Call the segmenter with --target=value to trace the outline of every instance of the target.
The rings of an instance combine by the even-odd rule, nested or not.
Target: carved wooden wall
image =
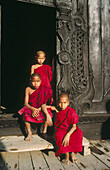
[[[92,71],[91,65],[89,64],[88,51],[88,32],[87,11],[87,0],[80,0],[78,1],[73,1],[70,6],[66,7],[67,6],[63,3],[57,2],[57,52],[58,58],[56,71],[57,69],[57,97],[61,92],[65,92],[69,94],[70,102],[71,107],[74,107],[80,114],[84,110],[82,110],[85,105],[90,105],[94,95],[94,91],[92,81],[93,80]]]
[[[104,1],[102,0],[42,0],[17,0],[19,1],[52,7],[56,8],[56,41],[57,39],[56,50],[57,55],[56,58],[56,97],[58,100],[58,96],[61,92],[65,92],[69,94],[70,102],[71,107],[74,107],[80,114],[85,113],[105,113],[106,111],[105,105],[107,100],[110,100],[110,48],[110,4],[109,0]],[[86,107],[90,105],[90,108]]]

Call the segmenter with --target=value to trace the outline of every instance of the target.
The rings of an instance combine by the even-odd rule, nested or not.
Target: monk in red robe
[[[25,107],[24,107],[18,112],[20,115],[23,114],[23,119],[25,122],[25,123],[27,130],[28,134],[26,139],[24,140],[29,141],[31,141],[32,134],[30,126],[30,122],[36,123],[40,123],[44,122],[45,121],[44,128],[43,133],[46,133],[47,131],[47,127],[52,125],[52,119],[51,119],[53,115],[52,114],[51,109],[52,111],[50,104],[51,106],[52,102],[52,91],[51,89],[41,85],[41,78],[39,74],[37,73],[33,73],[35,74],[32,74],[30,79],[31,83],[31,87],[27,87],[25,90]],[[46,121],[44,119],[43,111],[46,117]],[[47,101],[50,105],[49,106],[46,106]]]
[[[69,99],[67,94],[63,93],[59,96],[59,106],[61,109],[62,110],[58,112],[58,111],[56,120],[55,125],[56,130],[55,134],[57,149],[56,156],[63,154],[65,154],[65,159],[64,159],[61,161],[65,164],[69,164],[69,157],[71,158],[72,162],[76,162],[79,160],[73,156],[72,152],[76,153],[75,154],[82,151],[82,145],[83,133],[76,125],[77,122],[78,124],[78,119],[79,119],[77,114],[75,110],[75,109],[69,107]]]
[[[36,59],[37,57],[37,63],[39,64],[32,65],[31,70],[31,74],[36,73],[40,74],[42,82],[41,81],[41,85],[43,85],[47,87],[51,88],[50,81],[51,83],[52,78],[52,74],[51,67],[49,65],[45,65],[43,64],[46,58],[45,55],[46,54],[42,51],[38,51],[37,54]]]

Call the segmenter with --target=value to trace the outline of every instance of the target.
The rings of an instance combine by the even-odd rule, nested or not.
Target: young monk
[[[45,65],[43,64],[46,59],[45,54],[43,51],[38,51],[37,54],[37,56],[35,56],[37,60],[37,64],[31,66],[31,74],[35,73],[39,73],[41,77],[41,81],[42,79],[41,85],[43,85],[47,87],[51,88],[50,81],[51,83],[52,78],[52,74],[51,67],[49,65]]]
[[[52,118],[51,106],[46,106],[47,101],[49,101],[51,105],[52,95],[52,91],[51,89],[41,85],[41,78],[39,74],[37,73],[33,73],[30,78],[31,86],[26,88],[25,91],[25,107],[24,107],[18,112],[20,115],[23,114],[23,119],[25,122],[25,123],[27,130],[28,134],[25,140],[27,141],[31,141],[32,135],[30,124],[31,122],[36,123],[40,123],[44,122],[44,119],[43,112],[45,113],[46,119],[45,121],[43,133],[46,133],[48,125],[51,126],[52,126]]]
[[[56,110],[58,112],[57,115],[56,121],[55,123],[56,133],[55,131],[56,144],[58,148],[57,153],[56,151],[56,156],[63,154],[65,154],[65,159],[62,160],[63,163],[67,165],[69,165],[69,158],[70,158],[72,162],[76,163],[79,160],[73,156],[72,152],[76,153],[75,154],[82,151],[82,145],[83,133],[76,125],[77,122],[78,124],[78,116],[75,110],[75,109],[69,107],[69,99],[67,94],[63,93],[59,96],[59,107],[62,109],[59,112]]]

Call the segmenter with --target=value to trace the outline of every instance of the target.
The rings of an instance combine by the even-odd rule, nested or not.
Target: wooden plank
[[[95,168],[93,169],[100,170],[109,170],[109,168],[103,163],[93,155],[91,154],[92,155],[87,155],[85,158],[86,161],[90,163],[89,164],[93,166]]]
[[[110,168],[110,157],[106,155],[105,154],[105,153],[100,150],[95,146],[94,145],[90,145],[91,153],[98,159],[105,164],[106,164],[106,166]]]
[[[1,151],[16,152],[30,151],[35,150],[51,149],[53,149],[53,145],[47,141],[43,139],[37,135],[33,135],[32,137],[32,141],[30,142],[28,142],[24,140],[24,136],[4,136],[0,137],[0,140],[3,142],[0,142],[0,149]]]
[[[0,170],[2,170],[4,168],[5,164],[5,162],[6,152],[0,152]]]
[[[48,170],[49,168],[47,164],[41,151],[32,151],[30,152],[33,164],[34,169],[36,170],[43,169]]]
[[[18,153],[19,157],[19,170],[33,170],[32,162],[31,161],[30,152],[20,152]],[[36,159],[37,159],[37,158],[36,157]]]
[[[109,142],[105,140],[97,140],[99,143],[106,147],[110,150],[110,142]]]
[[[50,154],[48,155],[45,153],[43,153],[43,154],[45,158],[45,160],[46,160],[50,170],[57,170],[55,169],[60,170],[64,170],[64,168],[61,163],[57,158],[56,156],[55,158],[55,153],[53,151],[49,151],[51,152],[47,152]]]
[[[18,153],[11,153],[7,152],[6,155],[5,162],[5,166],[4,170],[10,169],[13,170],[18,170]]]
[[[90,140],[90,143],[94,146],[96,147],[103,152],[104,152],[104,154],[108,155],[110,158],[110,149],[106,148],[108,147],[102,146],[104,145],[97,140]]]
[[[94,167],[87,161],[86,157],[82,156],[81,154],[77,153],[77,156],[79,160],[78,161],[76,164],[78,165],[79,169],[84,170],[82,169],[87,170],[94,170]]]

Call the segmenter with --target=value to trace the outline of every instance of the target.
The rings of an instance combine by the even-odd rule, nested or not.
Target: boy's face
[[[41,83],[41,79],[37,76],[34,76],[32,79],[32,85],[35,89],[39,89],[37,88],[39,87]]]
[[[60,97],[59,102],[59,107],[63,110],[64,110],[68,107],[66,106],[69,106],[69,102],[68,97]]]
[[[44,63],[45,59],[45,55],[42,53],[40,53],[37,58],[37,62],[41,65]]]

